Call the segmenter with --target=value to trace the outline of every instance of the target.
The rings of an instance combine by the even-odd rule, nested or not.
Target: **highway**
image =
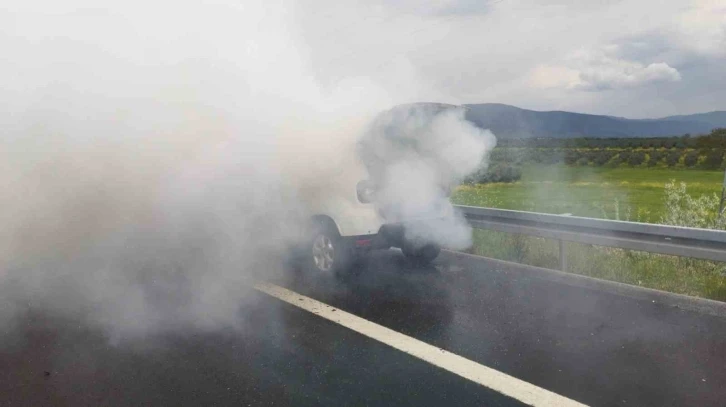
[[[363,405],[430,406],[455,405],[524,406],[508,387],[523,383],[575,403],[596,406],[722,406],[726,397],[726,308],[719,303],[698,301],[610,285],[486,259],[443,253],[434,266],[416,267],[407,263],[398,251],[387,251],[375,254],[356,267],[355,274],[343,279],[320,278],[291,271],[267,282],[294,292],[300,302],[323,302],[326,315],[351,314],[365,335],[340,322],[270,295],[250,285],[248,299],[239,310],[239,328],[208,332],[178,332],[149,340],[120,345],[80,321],[56,319],[42,314],[27,315],[21,330],[6,334],[0,342],[0,406],[90,406]],[[487,375],[477,381],[457,374],[463,364],[506,375],[503,392],[487,387]],[[444,356],[425,356],[428,349],[439,349]],[[400,349],[381,341],[393,337]]]

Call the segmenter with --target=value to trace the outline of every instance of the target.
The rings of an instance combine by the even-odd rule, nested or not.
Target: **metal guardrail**
[[[726,262],[726,231],[608,220],[561,215],[548,214],[456,205],[456,209],[461,212],[473,227],[512,233],[531,235],[559,240],[560,246],[560,267],[564,272],[567,268],[566,241],[575,242],[671,255]]]

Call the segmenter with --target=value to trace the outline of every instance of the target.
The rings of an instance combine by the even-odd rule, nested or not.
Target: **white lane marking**
[[[585,405],[472,361],[459,356],[346,312],[279,286],[267,283],[262,283],[255,286],[256,289],[276,298],[324,318],[411,355],[472,381],[532,406],[550,407],[585,406]]]

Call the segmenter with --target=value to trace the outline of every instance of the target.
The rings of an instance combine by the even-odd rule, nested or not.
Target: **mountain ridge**
[[[609,138],[618,137],[648,137],[679,136],[687,133],[695,135],[709,133],[713,128],[726,127],[726,111],[716,111],[686,115],[677,115],[651,119],[633,119],[621,117],[555,110],[551,111],[535,111],[498,103],[482,103],[480,104],[464,104],[467,108],[467,119],[482,128],[489,129],[499,138],[566,138],[589,137]]]

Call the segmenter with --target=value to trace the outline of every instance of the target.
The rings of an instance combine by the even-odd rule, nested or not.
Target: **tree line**
[[[630,138],[572,138],[568,139],[560,138],[524,138],[502,139],[498,140],[498,146],[503,147],[548,148],[618,148],[622,149],[643,148],[677,148],[681,149],[690,148],[717,148],[726,149],[726,128],[713,129],[710,134],[694,136],[687,134],[681,136],[665,137]]]
[[[557,164],[572,166],[619,167],[653,167],[692,168],[714,170],[726,168],[726,129],[714,129],[710,134],[696,137],[686,135],[679,137],[600,139],[527,139],[527,145],[519,145],[517,139],[501,140],[481,169],[470,175],[463,182],[467,184],[480,184],[500,182],[516,182],[522,177],[521,165],[526,164],[548,165]]]
[[[490,160],[495,163],[505,163],[510,165],[533,164],[549,165],[554,164],[565,164],[571,166],[602,166],[657,167],[692,168],[715,170],[723,168],[726,149],[714,148],[689,149],[685,148],[655,149],[640,148],[636,149],[574,148],[570,149],[562,148],[539,148],[535,149],[519,148],[497,148],[491,153]]]

